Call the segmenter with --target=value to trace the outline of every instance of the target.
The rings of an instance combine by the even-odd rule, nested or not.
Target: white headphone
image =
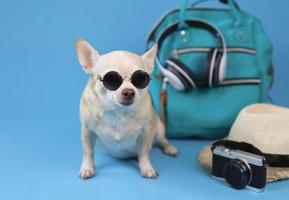
[[[206,62],[204,66],[205,72],[205,76],[202,80],[198,79],[191,69],[178,59],[174,58],[170,58],[166,60],[164,66],[161,62],[157,54],[156,61],[163,75],[168,78],[168,82],[177,90],[185,90],[200,87],[212,87],[220,82],[224,80],[227,68],[227,47],[225,39],[223,35],[219,29],[210,23],[206,21],[200,20],[185,20],[186,24],[193,27],[199,27],[207,30],[212,33],[220,40],[223,49],[215,48],[211,49],[207,56]],[[161,33],[156,42],[160,48],[164,39],[172,33],[178,30],[179,23],[177,22],[168,27],[166,30]]]

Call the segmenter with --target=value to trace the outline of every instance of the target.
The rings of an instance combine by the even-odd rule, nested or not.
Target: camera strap
[[[235,150],[239,150],[250,153],[262,156],[265,158],[266,162],[269,166],[270,167],[289,167],[289,155],[279,154],[272,154],[264,153],[252,144],[244,142],[240,142],[229,140],[218,140],[211,145],[211,150],[212,150],[217,146],[223,146],[226,148],[232,149]]]

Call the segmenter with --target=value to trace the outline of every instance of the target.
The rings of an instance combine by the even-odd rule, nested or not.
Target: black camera
[[[240,150],[227,148],[224,146],[219,145],[212,148],[213,156],[212,174],[214,178],[224,180],[232,187],[236,189],[240,189],[247,188],[251,189],[255,191],[261,191],[266,185],[266,176],[267,166],[266,162],[265,157],[255,154]]]

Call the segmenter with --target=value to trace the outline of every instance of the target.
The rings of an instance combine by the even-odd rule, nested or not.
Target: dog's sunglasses
[[[128,77],[124,77],[124,79],[118,72],[114,71],[109,71],[102,77],[98,75],[97,78],[101,81],[102,81],[105,88],[109,90],[114,91],[118,89],[122,84],[125,78],[129,78]],[[131,75],[130,80],[130,81],[136,88],[141,89],[143,89],[147,87],[148,86],[151,79],[151,78],[147,72],[141,70],[137,70]]]

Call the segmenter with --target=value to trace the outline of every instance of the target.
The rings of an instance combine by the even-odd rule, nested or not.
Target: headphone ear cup
[[[190,87],[190,86],[185,79],[176,69],[169,65],[167,66],[167,70],[174,74],[177,78],[182,84],[182,88],[184,88],[184,90],[189,89]]]
[[[219,73],[221,66],[221,62],[223,54],[218,50],[215,61],[214,65],[213,76],[213,85],[218,85],[219,83]]]
[[[204,66],[204,71],[203,84],[206,88],[207,87],[209,82],[209,76],[211,61],[213,53],[213,50],[215,49],[210,49],[210,50],[207,55]]]
[[[165,72],[163,72],[166,78],[167,76],[168,80],[168,81],[172,86],[173,87],[177,90],[181,90],[182,91],[186,89],[186,85],[185,82],[179,73],[175,70],[173,68],[170,64],[171,63],[166,61],[164,67],[166,68]]]
[[[212,48],[209,52],[206,59],[204,67],[205,74],[204,77],[204,86],[207,87],[211,87],[213,84],[213,78],[214,68],[217,52],[218,50],[216,48]]]
[[[177,59],[173,58],[169,58],[166,62],[173,70],[173,71],[177,72],[180,77],[182,77],[183,80],[186,86],[187,86],[186,89],[196,88],[199,81],[198,80],[196,75],[191,71],[189,67],[187,67],[184,63]]]

